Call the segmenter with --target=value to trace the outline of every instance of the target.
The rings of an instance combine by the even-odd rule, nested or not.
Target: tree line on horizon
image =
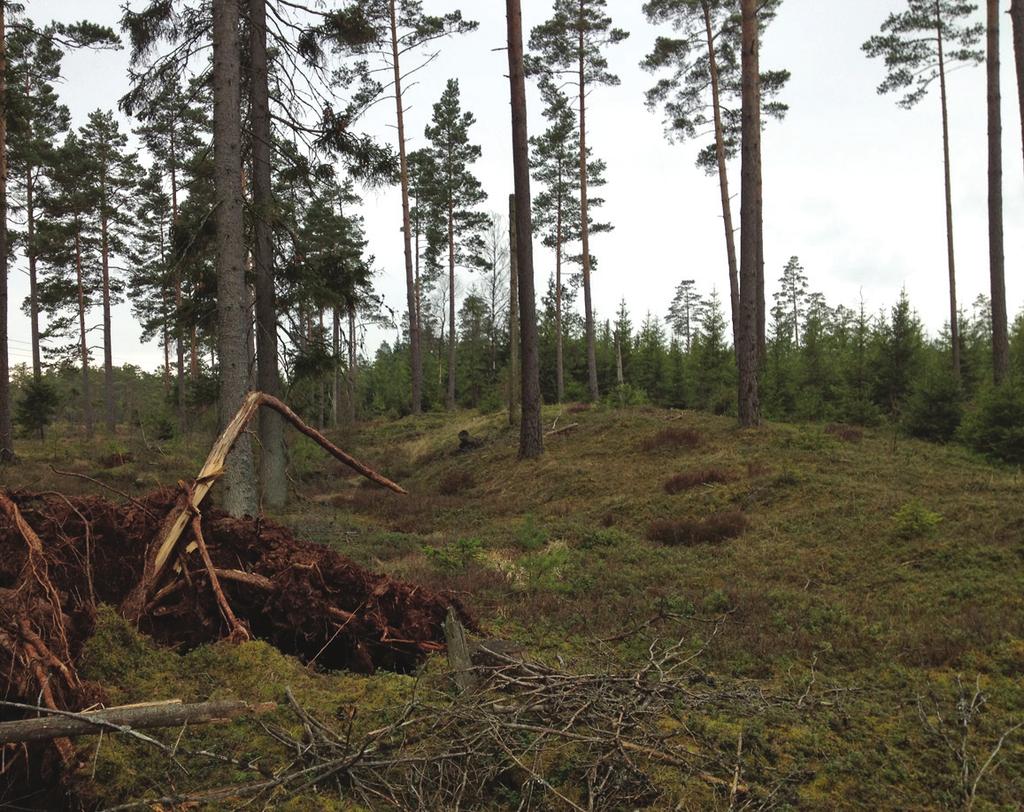
[[[512,108],[517,200],[506,222],[473,171],[483,152],[473,138],[474,114],[463,107],[458,78],[448,78],[435,98],[422,149],[407,150],[408,77],[428,70],[436,43],[477,29],[458,11],[429,15],[418,0],[356,0],[325,7],[273,0],[151,0],[127,6],[120,25],[131,49],[130,92],[119,102],[144,150],[134,152],[112,111],[97,110],[77,129],[57,93],[63,55],[72,48],[112,48],[121,42],[115,31],[90,24],[38,26],[19,3],[0,0],[0,210],[0,278],[0,456],[14,455],[14,407],[7,344],[7,274],[13,255],[24,259],[30,283],[31,374],[17,380],[23,415],[45,416],[56,407],[50,370],[78,375],[76,417],[90,437],[98,421],[109,435],[130,415],[118,393],[110,309],[127,296],[143,336],[163,347],[162,387],[176,431],[187,431],[196,403],[216,403],[224,421],[249,388],[289,394],[322,426],[354,420],[359,413],[416,414],[426,409],[522,402],[527,416],[544,400],[641,401],[735,413],[744,427],[768,417],[867,421],[894,414],[943,367],[960,403],[982,392],[980,370],[999,385],[1014,371],[1004,280],[999,49],[1000,3],[959,0],[901,0],[862,49],[885,64],[879,93],[896,93],[902,107],[914,107],[936,90],[944,153],[950,315],[946,336],[927,340],[904,299],[877,318],[809,295],[797,260],[788,265],[773,308],[766,303],[760,141],[767,120],[784,121],[787,71],[760,66],[759,47],[783,0],[647,0],[646,19],[663,30],[640,66],[654,77],[645,103],[662,114],[668,140],[697,144],[696,163],[719,182],[724,232],[724,306],[682,281],[669,314],[648,315],[635,331],[624,303],[615,319],[600,322],[593,306],[594,239],[614,228],[599,219],[606,164],[594,151],[602,133],[588,129],[586,114],[604,86],[619,84],[608,57],[628,35],[606,14],[606,0],[553,0],[550,16],[523,40],[518,2],[508,0],[511,94],[529,78],[536,82],[544,105],[527,131],[524,94]],[[952,69],[985,63],[987,70],[991,294],[967,317],[957,299],[946,76]],[[391,184],[401,189],[406,308],[396,313],[374,291],[376,264],[358,213],[360,189]],[[247,437],[232,454],[226,501],[229,509],[250,512],[258,497],[271,507],[287,498],[281,419],[261,414],[258,479]],[[914,348],[897,393],[878,383],[892,329],[905,321]],[[387,145],[357,129],[366,110],[382,101],[393,102],[396,143]],[[534,318],[532,239],[553,250],[554,270]],[[1024,109],[1024,0],[1010,2],[1022,113]],[[399,335],[369,359],[361,352],[360,333],[370,324],[393,326]],[[522,427],[524,456],[541,453],[537,417]],[[735,218],[730,167],[740,163],[740,211]],[[869,364],[853,397],[849,365]],[[991,350],[985,364],[977,357],[980,326]],[[466,270],[475,273],[473,287],[459,299]]]

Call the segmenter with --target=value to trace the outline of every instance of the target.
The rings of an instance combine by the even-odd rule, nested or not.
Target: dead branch
[[[49,741],[55,738],[97,734],[101,731],[125,733],[131,730],[226,722],[244,716],[261,714],[276,709],[275,703],[253,705],[239,700],[217,700],[199,703],[183,704],[179,699],[159,703],[123,706],[89,712],[77,713],[36,707],[20,703],[0,702],[0,705],[47,714],[39,717],[0,723],[0,743]]]

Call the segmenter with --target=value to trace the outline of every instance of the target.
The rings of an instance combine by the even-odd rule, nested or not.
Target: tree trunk
[[[564,382],[564,360],[562,314],[562,282],[563,228],[562,224],[563,212],[561,184],[561,178],[559,178],[559,186],[556,217],[556,267],[555,318],[556,340],[556,397],[558,403],[562,403],[565,397]]]
[[[331,419],[332,425],[336,430],[340,423],[340,403],[342,395],[341,376],[341,338],[340,315],[338,306],[333,306],[332,311],[332,349],[334,361],[332,367],[333,372],[332,389],[332,400]]]
[[[1022,129],[1022,147],[1024,147],[1024,0],[1012,0],[1009,12],[1012,25],[1019,104]]]
[[[348,403],[348,420],[350,424],[355,422],[357,414],[356,405],[356,391],[358,359],[357,355],[356,318],[356,308],[354,302],[349,301],[348,306],[348,370],[347,381]]]
[[[274,207],[271,180],[271,151],[272,141],[268,85],[266,0],[249,0],[251,106],[254,232],[253,259],[255,282],[257,388],[271,396],[280,397],[280,379],[278,365],[277,324],[273,259],[273,236],[270,220]],[[258,430],[260,439],[262,496],[266,506],[277,510],[287,502],[286,454],[282,417],[271,410],[263,410],[259,416]]]
[[[936,1],[936,25],[938,49],[943,144],[947,251],[950,306],[950,331],[951,337],[953,373],[956,379],[960,380],[961,368],[959,329],[959,316],[957,302],[954,239],[951,175],[950,140],[949,132],[948,101],[945,65],[945,56],[940,5]]]
[[[0,2],[0,462],[14,457],[8,340],[8,246],[7,223],[7,125],[6,58],[7,49],[6,38],[6,2]]]
[[[509,425],[514,426],[518,421],[519,394],[520,382],[518,284],[518,260],[516,210],[516,196],[512,193],[509,197],[510,274],[510,289],[509,312],[510,338],[509,393]]]
[[[101,175],[100,229],[101,239],[102,299],[104,367],[104,413],[105,427],[108,434],[114,434],[116,421],[114,395],[114,382],[112,352],[112,328],[109,260],[109,233],[108,229],[106,175],[104,171]]]
[[[177,402],[179,431],[184,434],[187,424],[185,365],[185,345],[180,318],[183,301],[183,283],[181,270],[176,259],[173,282],[175,310],[174,331],[176,347]],[[178,213],[177,154],[173,128],[170,140],[170,170],[172,217],[171,221],[172,233],[178,222]]]
[[[727,163],[720,95],[720,82],[710,5],[706,0],[702,4],[707,40],[712,96],[716,157],[717,163],[726,243],[730,293],[731,316],[734,350],[738,346],[737,331],[739,316],[739,286],[736,247],[727,169]]]
[[[508,52],[512,121],[512,141],[515,199],[521,203],[515,207],[516,219],[517,273],[522,351],[522,366],[521,381],[522,403],[519,456],[523,458],[537,458],[543,453],[543,434],[539,369],[539,345],[534,282],[532,217],[527,112],[523,59],[522,18],[520,0],[506,0],[508,37]],[[588,268],[587,247],[584,242],[584,264]],[[591,376],[597,372],[594,365]]]
[[[742,43],[742,129],[740,285],[740,324],[737,354],[739,373],[738,399],[740,424],[746,428],[760,423],[760,411],[758,387],[758,347],[757,268],[760,257],[758,242],[761,236],[759,224],[762,214],[760,205],[761,165],[761,128],[757,0],[741,0]]]
[[[33,375],[37,381],[42,378],[40,317],[38,295],[38,274],[37,267],[38,263],[37,250],[35,242],[35,214],[34,179],[31,166],[26,172],[26,212],[27,228],[26,251],[28,263],[30,292],[29,299],[31,331]]]
[[[578,74],[579,90],[579,124],[580,140],[579,161],[581,216],[582,261],[586,331],[586,344],[588,368],[588,389],[590,400],[596,402],[599,398],[599,392],[596,357],[596,342],[591,289],[591,259],[589,247],[588,174],[586,156],[586,95],[585,72],[585,47],[583,21],[584,9],[584,0],[579,0],[580,21],[578,36],[579,60]]]
[[[400,165],[400,174],[403,216],[403,236],[407,291],[407,301],[410,332],[410,352],[412,400],[412,414],[421,414],[423,378],[419,325],[417,317],[416,288],[413,271],[409,191],[409,177],[402,96],[402,82],[396,8],[396,0],[389,0],[392,54]]]
[[[455,305],[456,301],[455,278],[455,266],[454,217],[451,202],[449,202],[448,211],[448,241],[449,263],[449,331],[447,391],[446,406],[448,410],[454,410],[456,405],[456,354],[457,350]]]
[[[220,423],[224,428],[241,405],[248,389],[247,348],[247,326],[249,319],[249,298],[244,276],[245,257],[241,165],[240,68],[238,35],[239,11],[237,0],[213,0],[213,19],[214,177],[217,201],[216,216],[217,249],[216,254],[218,329],[218,361],[220,384]],[[242,436],[227,459],[224,481],[223,508],[233,516],[256,515],[257,493],[249,436]]]
[[[1008,322],[1004,264],[1002,137],[999,40],[1000,32],[1000,0],[987,0],[987,96],[988,118],[988,188],[990,266],[991,286],[993,366],[995,384],[1003,382],[1009,374],[1009,353]]]
[[[83,424],[86,437],[91,439],[93,432],[93,423],[88,343],[85,317],[86,306],[81,249],[80,226],[76,222],[75,241],[76,273],[80,338],[80,356],[82,367],[82,388]]]

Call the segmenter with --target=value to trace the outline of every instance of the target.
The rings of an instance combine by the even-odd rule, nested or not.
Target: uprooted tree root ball
[[[237,519],[209,510],[190,526],[138,619],[140,629],[164,645],[187,648],[240,634],[264,639],[284,652],[331,669],[412,671],[429,653],[444,649],[443,623],[449,606],[454,606],[469,627],[476,626],[456,598],[373,574],[326,547],[297,540],[286,528],[262,519]],[[124,608],[143,576],[147,550],[181,496],[167,489],[121,506],[97,497],[80,498],[0,490],[0,687],[3,700],[77,711],[103,699],[102,687],[81,681],[76,670],[77,659],[94,629],[98,604]],[[57,739],[57,753],[67,766],[74,749]],[[5,753],[7,781],[20,750]]]

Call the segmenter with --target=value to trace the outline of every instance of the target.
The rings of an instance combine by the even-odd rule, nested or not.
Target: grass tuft
[[[687,491],[702,485],[723,484],[730,481],[734,478],[727,472],[719,468],[709,468],[680,473],[667,480],[664,484],[664,489],[667,494],[674,495]]]
[[[641,448],[647,452],[655,452],[660,450],[695,449],[702,445],[703,438],[700,432],[691,428],[673,428],[665,428],[643,441]]]

